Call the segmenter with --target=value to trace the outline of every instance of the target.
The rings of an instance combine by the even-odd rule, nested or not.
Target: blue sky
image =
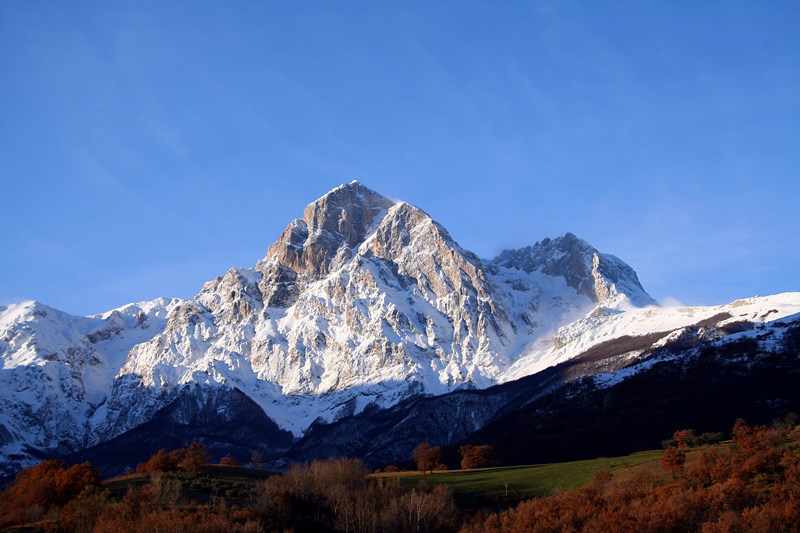
[[[206,281],[234,266],[251,268],[303,206],[337,185],[356,179],[389,197],[405,200],[428,211],[465,247],[484,257],[570,231],[631,264],[652,296],[692,304],[717,304],[748,296],[800,290],[800,190],[800,2],[476,2],[71,2],[6,0],[0,3],[0,209],[4,220],[0,265],[0,304],[32,298],[75,314],[88,314],[159,296],[191,298]]]

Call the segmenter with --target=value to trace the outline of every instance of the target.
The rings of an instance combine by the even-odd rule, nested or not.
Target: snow
[[[624,308],[612,313],[604,313],[598,318],[594,312],[558,330],[558,336],[567,339],[567,344],[558,350],[553,346],[540,345],[527,354],[521,356],[505,377],[507,382],[537,372],[547,367],[580,355],[598,344],[626,336],[637,337],[659,332],[665,333],[662,339],[654,343],[653,347],[662,346],[682,333],[683,329],[728,312],[732,316],[717,323],[717,327],[741,321],[747,321],[759,324],[775,322],[796,315],[800,310],[800,293],[794,292],[765,297],[756,297],[737,301],[726,305],[702,307],[666,307]]]
[[[377,213],[360,244],[338,249],[330,272],[317,278],[298,274],[298,297],[279,305],[265,306],[260,290],[277,259],[268,256],[251,269],[234,269],[210,282],[191,300],[165,299],[130,304],[91,317],[75,317],[36,302],[0,306],[0,422],[13,436],[12,442],[0,443],[0,457],[21,452],[27,445],[44,451],[53,442],[65,442],[74,449],[106,439],[141,424],[173,399],[183,385],[198,383],[213,387],[237,387],[260,406],[269,417],[299,438],[315,420],[331,421],[374,405],[385,409],[414,394],[442,394],[463,387],[483,388],[517,379],[575,357],[607,341],[660,333],[655,346],[706,320],[718,328],[740,321],[768,324],[800,315],[800,292],[750,298],[717,307],[657,307],[643,290],[631,269],[617,258],[597,251],[571,235],[485,261],[462,249],[439,224],[415,207],[399,202]],[[558,270],[572,256],[586,279]],[[596,378],[604,384],[624,378],[632,369]],[[515,260],[539,267],[527,271],[512,265]],[[634,350],[623,356],[634,362],[644,350]]]
[[[165,386],[172,388],[199,380],[217,385],[236,384],[255,400],[279,425],[299,436],[314,420],[334,420],[340,406],[356,398],[368,397],[369,401],[355,401],[356,411],[371,403],[384,407],[420,389],[408,385],[416,381],[426,394],[441,394],[469,384],[482,388],[535,372],[569,356],[569,352],[553,350],[555,336],[596,309],[594,303],[559,277],[501,267],[485,273],[480,263],[475,267],[484,277],[481,296],[471,294],[463,270],[458,269],[458,278],[449,278],[441,259],[436,259],[435,281],[419,271],[430,246],[446,246],[455,256],[468,257],[439,225],[414,207],[401,202],[381,212],[351,259],[323,279],[307,281],[301,296],[286,308],[267,308],[248,296],[250,287],[262,282],[260,271],[236,269],[206,287],[190,304],[196,308],[191,320],[176,323],[175,329],[134,348],[119,375],[139,376],[137,383],[158,390]],[[399,275],[420,277],[421,282],[404,288],[384,260],[373,255],[378,233],[405,216],[424,217],[409,232],[409,242],[397,258]],[[243,324],[219,320],[233,304],[229,292],[249,303],[254,312]],[[629,306],[623,294],[607,304],[620,310]],[[449,293],[438,296],[431,288],[434,281],[451,288]],[[479,314],[497,308],[494,325]],[[148,415],[143,411],[131,423]],[[477,324],[484,323],[479,334]]]
[[[155,301],[132,304],[98,315],[87,317],[73,316],[37,302],[26,302],[0,307],[0,422],[13,436],[12,442],[0,443],[0,455],[21,454],[29,444],[44,450],[55,443],[72,441],[76,446],[81,444],[104,415],[104,405],[111,392],[113,381],[132,347],[145,341],[164,329],[169,311],[181,301],[160,299]]]

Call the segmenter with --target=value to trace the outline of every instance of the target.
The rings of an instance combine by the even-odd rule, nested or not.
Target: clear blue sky
[[[666,1],[222,2],[184,1],[78,2],[3,0],[0,4],[0,209],[3,218],[0,264],[0,304],[32,298],[75,314],[88,314],[159,296],[191,298],[205,282],[233,266],[252,267],[292,219],[301,216],[303,207],[336,185],[356,179],[385,195],[420,206],[445,226],[459,243],[484,257],[570,231],[633,265],[646,289],[657,299],[674,298],[688,304],[723,304],[740,297],[800,290],[800,31],[800,2]]]

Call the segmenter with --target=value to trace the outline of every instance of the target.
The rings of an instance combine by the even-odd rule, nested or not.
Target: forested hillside
[[[208,450],[200,443],[172,451],[161,450],[126,476],[102,481],[98,470],[88,463],[71,466],[54,459],[22,470],[0,495],[0,531],[102,532],[139,531],[255,532],[260,531],[399,532],[425,531],[440,532],[652,531],[665,532],[798,531],[800,519],[800,430],[797,416],[792,414],[768,427],[738,420],[732,431],[732,440],[708,446],[720,435],[696,435],[690,430],[676,431],[661,453],[557,465],[458,471],[423,475],[439,449],[421,445],[419,455],[420,475],[387,467],[381,474],[369,473],[361,460],[340,458],[295,465],[281,475],[259,471],[255,455],[251,467],[238,466],[233,457],[223,457],[218,464],[209,464]],[[505,478],[505,493],[486,491],[483,496],[466,498],[464,492],[479,486],[481,476],[493,485]],[[479,459],[474,446],[461,449],[466,466]],[[521,491],[520,475],[540,478]],[[564,491],[560,483],[576,483],[577,489]],[[488,465],[497,460],[486,447]],[[461,473],[470,481],[458,482]]]

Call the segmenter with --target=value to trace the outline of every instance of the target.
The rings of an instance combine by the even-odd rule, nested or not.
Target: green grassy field
[[[559,490],[573,490],[590,482],[597,471],[606,468],[613,472],[651,461],[659,461],[664,452],[659,450],[640,453],[628,456],[539,465],[504,467],[470,470],[439,471],[425,476],[418,474],[398,476],[403,486],[408,489],[414,488],[424,479],[426,483],[435,484],[445,483],[451,487],[457,502],[461,505],[481,502],[487,499],[517,492],[530,497],[549,494]]]
[[[416,487],[422,482],[429,484],[446,484],[451,487],[457,504],[462,507],[482,506],[494,502],[503,497],[526,498],[550,494],[556,491],[574,490],[589,483],[597,471],[604,469],[616,472],[635,467],[651,467],[660,472],[660,460],[664,450],[642,452],[626,456],[559,463],[466,470],[440,471],[424,476],[416,472],[383,473],[375,476],[398,478],[405,489],[410,490]],[[169,478],[182,478],[185,499],[206,503],[212,494],[224,497],[231,503],[238,503],[254,482],[269,477],[272,473],[236,466],[208,465],[205,473],[196,480],[189,480],[178,474],[169,474]],[[140,488],[150,482],[146,475],[134,474],[106,481],[104,485],[117,500],[131,487]]]

